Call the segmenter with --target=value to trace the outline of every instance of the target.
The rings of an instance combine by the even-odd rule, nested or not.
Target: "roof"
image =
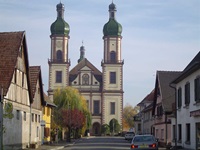
[[[154,99],[154,88],[140,103],[138,103],[138,105],[142,104],[146,102],[152,102]]]
[[[36,90],[36,86],[38,78],[39,80],[40,66],[30,66],[29,69],[30,76],[31,88],[33,96],[32,94],[33,98],[34,97]]]
[[[39,66],[30,66],[29,69],[30,77],[30,81],[32,93],[32,98],[33,98],[35,97],[36,89],[37,82],[39,79],[40,93],[43,93],[43,84],[42,80],[41,67]],[[41,94],[41,102],[44,106],[44,96],[45,95]]]
[[[23,45],[24,53],[23,53],[24,55],[26,71],[28,72],[29,70],[29,68],[28,53],[25,36],[25,31],[20,31],[18,32],[1,32],[0,35],[0,56],[1,60],[0,67],[0,86],[3,86],[4,91],[4,95],[6,95],[8,91],[15,69],[17,63],[17,59],[19,55],[21,48],[22,44]],[[30,101],[31,99],[31,90],[29,90],[29,91]],[[29,73],[27,73],[27,79],[29,82]],[[28,89],[30,89],[30,84],[28,81]]]
[[[45,105],[51,107],[57,107],[49,98],[44,92],[43,94],[45,102]]]
[[[69,75],[70,73],[70,82],[71,82],[76,78],[79,73],[79,72],[82,68],[86,66],[92,70],[93,72],[93,74],[98,81],[101,82],[102,78],[102,73],[91,63],[85,58],[79,62],[70,72]]]
[[[154,100],[153,109],[153,114],[155,113],[155,109],[157,101],[157,96],[159,91],[160,92],[161,100],[162,100],[162,104],[164,112],[171,112],[172,110],[172,104],[175,100],[175,91],[174,89],[170,87],[170,83],[182,73],[178,71],[157,71],[156,79],[155,90]]]
[[[182,72],[176,79],[171,82],[173,83],[177,83],[179,82],[194,72],[199,69],[200,69],[200,50],[198,53],[193,59],[186,67]]]

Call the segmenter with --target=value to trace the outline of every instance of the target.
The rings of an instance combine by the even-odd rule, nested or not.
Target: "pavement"
[[[76,141],[80,139],[71,139],[71,142],[62,141],[56,142],[49,144],[43,144],[41,145],[37,148],[28,148],[24,150],[57,150],[62,149],[68,146],[75,144]]]

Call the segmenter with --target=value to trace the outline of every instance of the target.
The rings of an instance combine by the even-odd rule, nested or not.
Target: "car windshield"
[[[135,134],[132,132],[127,132],[127,134]]]
[[[146,142],[153,141],[155,139],[151,136],[137,136],[132,140],[135,142]]]

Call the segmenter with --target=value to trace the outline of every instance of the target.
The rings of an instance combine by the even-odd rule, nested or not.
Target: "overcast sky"
[[[155,85],[155,76],[157,70],[174,71],[182,71],[200,50],[200,0],[113,0],[117,7],[116,19],[122,25],[123,29],[122,36],[122,57],[124,60],[123,88],[124,86],[124,105],[129,104],[133,106],[137,105],[145,96],[151,92]],[[57,16],[56,7],[60,0],[0,0],[0,32],[21,31],[26,31],[27,42],[29,58],[29,64],[32,66],[37,65],[41,66],[45,93],[48,89],[48,58],[50,58],[50,25],[55,21]],[[65,20],[70,26],[69,55],[71,62],[70,70],[76,65],[80,55],[79,50],[83,40],[86,51],[86,58],[92,63],[102,72],[101,63],[103,56],[103,27],[109,18],[108,7],[112,0],[61,0],[65,7]]]

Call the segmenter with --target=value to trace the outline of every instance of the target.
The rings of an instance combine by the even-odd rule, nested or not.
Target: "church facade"
[[[105,124],[109,124],[112,119],[117,119],[120,125],[122,126],[123,95],[123,65],[121,45],[122,35],[121,37],[122,30],[122,26],[117,22],[115,17],[116,13],[116,6],[113,2],[109,6],[109,19],[107,23],[103,26],[103,38],[104,48],[102,52],[103,56],[103,60],[100,64],[102,68],[102,71],[98,70],[85,56],[85,50],[84,46],[80,46],[80,57],[76,66],[70,70],[69,49],[69,39],[70,27],[68,23],[64,20],[64,4],[60,3],[56,6],[57,10],[57,18],[55,22],[51,26],[51,36],[50,34],[51,42],[51,46],[50,59],[48,60],[49,68],[49,84],[48,95],[53,102],[53,91],[58,88],[64,88],[68,86],[71,86],[79,90],[82,95],[84,96],[87,101],[88,107],[92,115],[92,126],[89,132],[93,135],[100,135],[101,125]]]

